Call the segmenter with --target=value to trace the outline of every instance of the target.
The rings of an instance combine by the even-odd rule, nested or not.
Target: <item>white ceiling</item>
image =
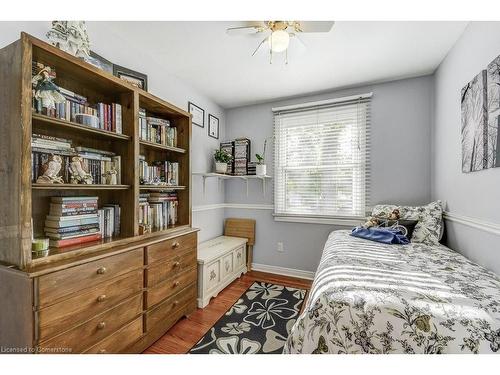
[[[307,47],[305,51],[291,42],[288,65],[284,64],[283,55],[275,55],[273,65],[269,65],[269,55],[264,50],[252,58],[251,54],[263,37],[259,35],[228,36],[225,31],[227,27],[244,25],[244,22],[108,22],[105,27],[128,43],[136,45],[169,72],[205,94],[223,107],[228,108],[280,98],[300,95],[343,87],[424,75],[434,71],[466,27],[467,22],[337,22],[329,33],[300,34]]]

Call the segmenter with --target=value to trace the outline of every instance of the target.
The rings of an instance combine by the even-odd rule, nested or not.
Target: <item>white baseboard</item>
[[[276,266],[267,265],[252,263],[252,271],[257,271],[275,274],[280,275],[293,277],[310,280],[314,280],[315,272],[306,271],[302,270],[288,268]]]

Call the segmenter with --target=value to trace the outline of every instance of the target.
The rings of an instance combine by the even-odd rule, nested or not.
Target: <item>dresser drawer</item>
[[[48,348],[71,348],[73,353],[79,353],[92,346],[104,339],[138,316],[142,313],[142,292],[140,294],[126,300],[114,308],[109,310],[80,325],[73,328],[49,340],[39,343],[42,350]]]
[[[92,354],[104,354],[119,353],[123,351],[140,339],[143,333],[143,318],[141,316],[102,341],[85,351],[85,353]]]
[[[221,278],[224,279],[231,275],[233,272],[233,254],[232,252],[222,257],[222,265],[221,266],[222,270]]]
[[[55,302],[62,297],[66,297],[78,291],[98,285],[115,277],[143,267],[143,248],[139,248],[125,253],[105,258],[67,269],[42,276],[38,278],[38,285],[39,307],[46,306]]]
[[[146,303],[147,309],[157,304],[163,300],[174,295],[176,293],[190,284],[195,283],[197,276],[197,271],[195,267],[193,267],[179,274],[158,284],[147,291]]]
[[[38,311],[39,331],[39,336],[40,340],[44,340],[60,332],[65,331],[72,327],[89,319],[113,307],[125,299],[143,290],[143,270],[139,269],[109,280],[104,283],[71,295],[68,299],[44,308]]]
[[[173,239],[163,241],[152,245],[147,247],[147,263],[150,264],[158,260],[168,257],[176,256],[182,253],[188,249],[196,248],[197,244],[197,233],[192,233],[187,235],[177,237]]]
[[[188,249],[179,255],[156,262],[149,266],[146,272],[146,282],[148,287],[152,286],[172,277],[186,269],[196,266],[196,249]]]
[[[148,332],[158,324],[160,324],[166,321],[176,320],[180,318],[185,306],[191,303],[194,305],[196,302],[196,283],[191,285],[165,301],[152,310],[146,313],[146,328]]]

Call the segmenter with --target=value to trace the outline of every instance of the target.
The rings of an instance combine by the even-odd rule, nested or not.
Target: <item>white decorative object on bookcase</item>
[[[267,137],[264,141],[263,153],[261,154],[257,154],[255,155],[258,161],[257,160],[256,171],[256,175],[259,176],[266,176],[267,172],[267,168],[265,162],[265,157],[267,142]]]
[[[72,55],[85,60],[90,60],[90,43],[85,22],[86,21],[52,21],[52,28],[46,35],[52,45]]]

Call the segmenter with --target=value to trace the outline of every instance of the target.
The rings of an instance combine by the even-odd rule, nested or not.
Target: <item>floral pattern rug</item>
[[[223,316],[216,323],[198,343],[188,353],[195,354],[281,354],[284,345],[300,311],[306,294],[306,290],[262,282],[255,282]]]

